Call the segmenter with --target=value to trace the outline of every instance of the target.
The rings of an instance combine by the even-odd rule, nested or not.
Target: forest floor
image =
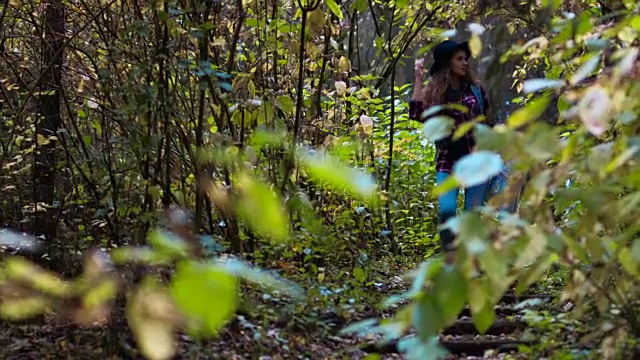
[[[205,340],[193,339],[185,335],[177,336],[178,356],[174,359],[254,359],[258,360],[305,359],[403,359],[400,354],[388,354],[370,358],[361,348],[362,343],[373,339],[359,339],[339,334],[340,329],[353,322],[372,317],[388,317],[393,313],[377,308],[380,301],[391,295],[400,293],[410,285],[400,276],[409,268],[410,264],[404,264],[403,268],[389,268],[367,276],[374,279],[359,287],[335,283],[331,285],[307,279],[312,290],[317,294],[325,294],[325,298],[310,295],[307,304],[292,304],[252,288],[243,289],[242,302],[236,315],[217,338]],[[83,328],[76,325],[62,323],[53,318],[42,318],[22,323],[3,322],[0,326],[0,359],[143,359],[127,325],[123,305],[113,310],[111,323],[100,327]],[[503,359],[504,355],[484,358],[487,359]],[[483,357],[466,357],[463,359],[479,359]],[[453,356],[449,359],[460,359]]]

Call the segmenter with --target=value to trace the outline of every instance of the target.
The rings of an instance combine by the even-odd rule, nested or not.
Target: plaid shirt
[[[446,138],[436,141],[436,170],[451,173],[454,163],[464,156],[470,153],[475,145],[475,141],[472,131],[468,131],[460,138],[454,141],[451,135]],[[464,123],[472,120],[481,114],[481,110],[478,101],[468,85],[459,90],[455,90],[449,89],[446,95],[447,103],[457,103],[466,107],[470,111],[466,112],[450,109],[446,109],[433,116],[439,116],[443,115],[453,118],[455,122],[454,129]],[[427,108],[422,101],[410,100],[409,118],[425,122],[428,119],[421,119],[421,115]],[[481,88],[484,98],[485,115],[489,104],[485,89]],[[486,119],[485,123],[493,127],[493,124]]]

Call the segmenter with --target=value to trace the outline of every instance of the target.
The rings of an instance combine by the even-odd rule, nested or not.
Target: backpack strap
[[[471,90],[476,98],[482,114],[485,114],[485,106],[483,92],[480,86],[476,84],[472,84],[471,86]]]

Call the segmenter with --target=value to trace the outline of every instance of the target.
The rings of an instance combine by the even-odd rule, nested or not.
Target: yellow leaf
[[[212,46],[225,46],[226,44],[226,40],[224,38],[220,37],[216,38],[215,37],[212,43]]]
[[[339,61],[338,66],[341,71],[345,71],[346,72],[351,70],[351,64],[349,60],[349,59],[344,56],[342,56]]]
[[[469,46],[471,53],[473,57],[477,57],[481,54],[482,48],[482,43],[480,37],[476,34],[472,34],[472,35],[469,41]]]
[[[137,290],[129,300],[127,306],[127,320],[139,347],[147,359],[154,360],[167,360],[173,358],[177,349],[174,336],[176,329],[175,325],[177,318],[175,315],[175,309],[169,296],[164,291],[146,286]]]
[[[48,142],[46,138],[41,134],[37,134],[37,142],[38,144],[43,145],[47,143]]]

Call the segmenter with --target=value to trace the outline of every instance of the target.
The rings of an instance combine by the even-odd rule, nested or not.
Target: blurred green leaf
[[[283,95],[276,98],[275,103],[276,107],[277,107],[286,113],[292,114],[295,109],[295,105],[293,99],[289,96],[287,95]]]
[[[592,74],[596,69],[599,64],[600,60],[600,54],[596,54],[589,57],[589,58],[573,75],[570,80],[570,84],[575,85],[579,83]]]
[[[559,257],[555,254],[549,254],[547,253],[537,258],[535,262],[526,268],[524,272],[519,276],[515,290],[516,295],[519,295],[526,291],[532,284],[539,280],[542,276]]]
[[[419,338],[424,341],[429,339],[430,337],[437,336],[440,330],[445,324],[445,320],[435,297],[431,294],[425,294],[418,302],[413,312],[412,323]]]
[[[359,267],[355,267],[353,270],[353,275],[356,280],[361,283],[364,283],[366,280],[366,274],[363,269]]]
[[[173,313],[174,309],[166,293],[157,288],[153,288],[142,286],[129,298],[127,306],[127,320],[138,345],[142,353],[147,359],[154,360],[168,360],[173,358],[177,350],[175,337],[176,327],[174,323],[176,319]]]
[[[484,334],[491,326],[495,320],[495,312],[494,307],[490,299],[490,290],[484,282],[480,279],[474,279],[469,282],[469,287],[468,298],[474,324],[479,333]]]
[[[215,260],[217,264],[230,274],[260,286],[273,289],[289,295],[295,298],[301,299],[305,293],[301,287],[295,283],[287,279],[279,277],[277,274],[267,270],[260,269],[242,260],[234,258],[222,259]]]
[[[216,264],[208,263],[198,263],[191,261],[184,261],[178,264],[176,273],[171,282],[170,287],[171,294],[180,311],[189,319],[188,328],[193,332],[206,335],[215,335],[231,318],[235,312],[237,291],[237,282],[234,276],[230,274],[222,267]]]
[[[449,325],[455,321],[466,303],[467,297],[467,280],[457,267],[443,267],[434,280],[433,295],[442,314],[443,321],[445,326]]]
[[[474,136],[476,140],[476,144],[479,150],[495,151],[500,152],[508,148],[513,149],[516,144],[513,140],[510,132],[505,131],[504,127],[501,127],[500,131],[496,128],[492,128],[484,124],[475,124],[474,131]]]
[[[5,269],[8,277],[22,282],[36,289],[45,293],[60,297],[66,297],[70,295],[72,291],[72,285],[66,281],[62,280],[54,273],[47,271],[23,258],[11,256],[5,259]]]
[[[472,56],[476,58],[479,57],[482,51],[482,41],[479,35],[475,33],[473,33],[470,38],[468,43]]]
[[[547,237],[538,226],[533,226],[526,229],[527,237],[527,244],[524,249],[520,252],[514,265],[513,266],[517,268],[521,268],[532,264],[539,256],[543,254],[547,246]]]
[[[0,304],[0,315],[3,318],[15,321],[16,320],[21,320],[31,318],[44,312],[50,306],[50,302],[46,297],[38,295],[34,295],[30,296],[22,296],[18,298],[4,296]]]
[[[157,265],[168,264],[172,262],[172,258],[149,247],[137,247],[130,246],[114,249],[111,254],[114,262],[119,264],[130,263],[134,263],[138,262],[150,265]]]
[[[525,106],[518,109],[507,119],[507,125],[511,128],[519,128],[540,117],[544,112],[548,106],[550,102],[550,98],[548,95],[544,95],[529,101]]]
[[[371,175],[343,164],[333,157],[327,154],[313,153],[308,151],[300,150],[298,157],[304,169],[311,179],[323,185],[338,191],[344,191],[359,198],[364,201],[372,203],[376,203],[377,187],[375,181]]]
[[[499,174],[503,167],[503,162],[500,156],[493,152],[482,150],[465,156],[453,165],[453,174],[461,185],[465,187],[469,187],[481,184],[485,182],[495,175]]]
[[[449,352],[439,344],[438,337],[434,336],[425,341],[421,341],[421,339],[414,337],[409,337],[401,339],[398,343],[398,350],[405,355],[407,360],[437,360],[449,355]]]
[[[458,180],[455,176],[449,176],[446,180],[437,186],[434,190],[433,195],[432,193],[432,198],[436,198],[439,196],[460,186],[460,182]]]
[[[103,305],[106,302],[113,299],[117,294],[118,289],[118,285],[116,280],[112,278],[105,278],[104,280],[90,287],[83,296],[83,302],[85,306],[90,307],[94,307]]]
[[[364,336],[369,333],[371,329],[377,326],[379,320],[373,319],[367,319],[358,321],[351,324],[344,328],[345,329],[340,330],[340,334],[347,335],[356,334],[360,336]]]
[[[410,297],[418,296],[422,290],[423,291],[424,286],[428,280],[432,279],[435,275],[439,274],[439,271],[442,266],[442,260],[428,259],[420,264],[420,266],[415,270],[411,274],[414,278],[411,289],[407,295]]]
[[[427,120],[423,126],[422,131],[424,137],[429,141],[434,142],[445,138],[449,136],[454,126],[454,121],[452,118],[444,116],[437,116],[431,118]]]
[[[542,122],[532,123],[527,129],[523,141],[525,151],[533,158],[537,160],[547,160],[553,157],[560,149],[560,145],[556,130],[549,124]]]
[[[186,242],[175,234],[171,232],[159,229],[154,229],[149,235],[148,240],[150,245],[158,252],[159,256],[166,256],[169,258],[182,258],[188,256],[189,252],[189,248]]]
[[[238,212],[257,233],[271,239],[278,241],[284,241],[288,238],[289,232],[289,226],[282,202],[273,189],[263,182],[259,182],[246,174],[242,173],[238,175],[237,185],[240,191],[240,195],[236,204]]]
[[[343,15],[339,5],[334,1],[336,0],[325,0],[325,2],[328,7],[331,11],[337,18],[341,20],[343,19]]]
[[[523,86],[523,93],[528,94],[533,93],[541,90],[552,89],[556,89],[561,87],[565,84],[563,80],[553,79],[548,79],[535,79],[525,80]]]

